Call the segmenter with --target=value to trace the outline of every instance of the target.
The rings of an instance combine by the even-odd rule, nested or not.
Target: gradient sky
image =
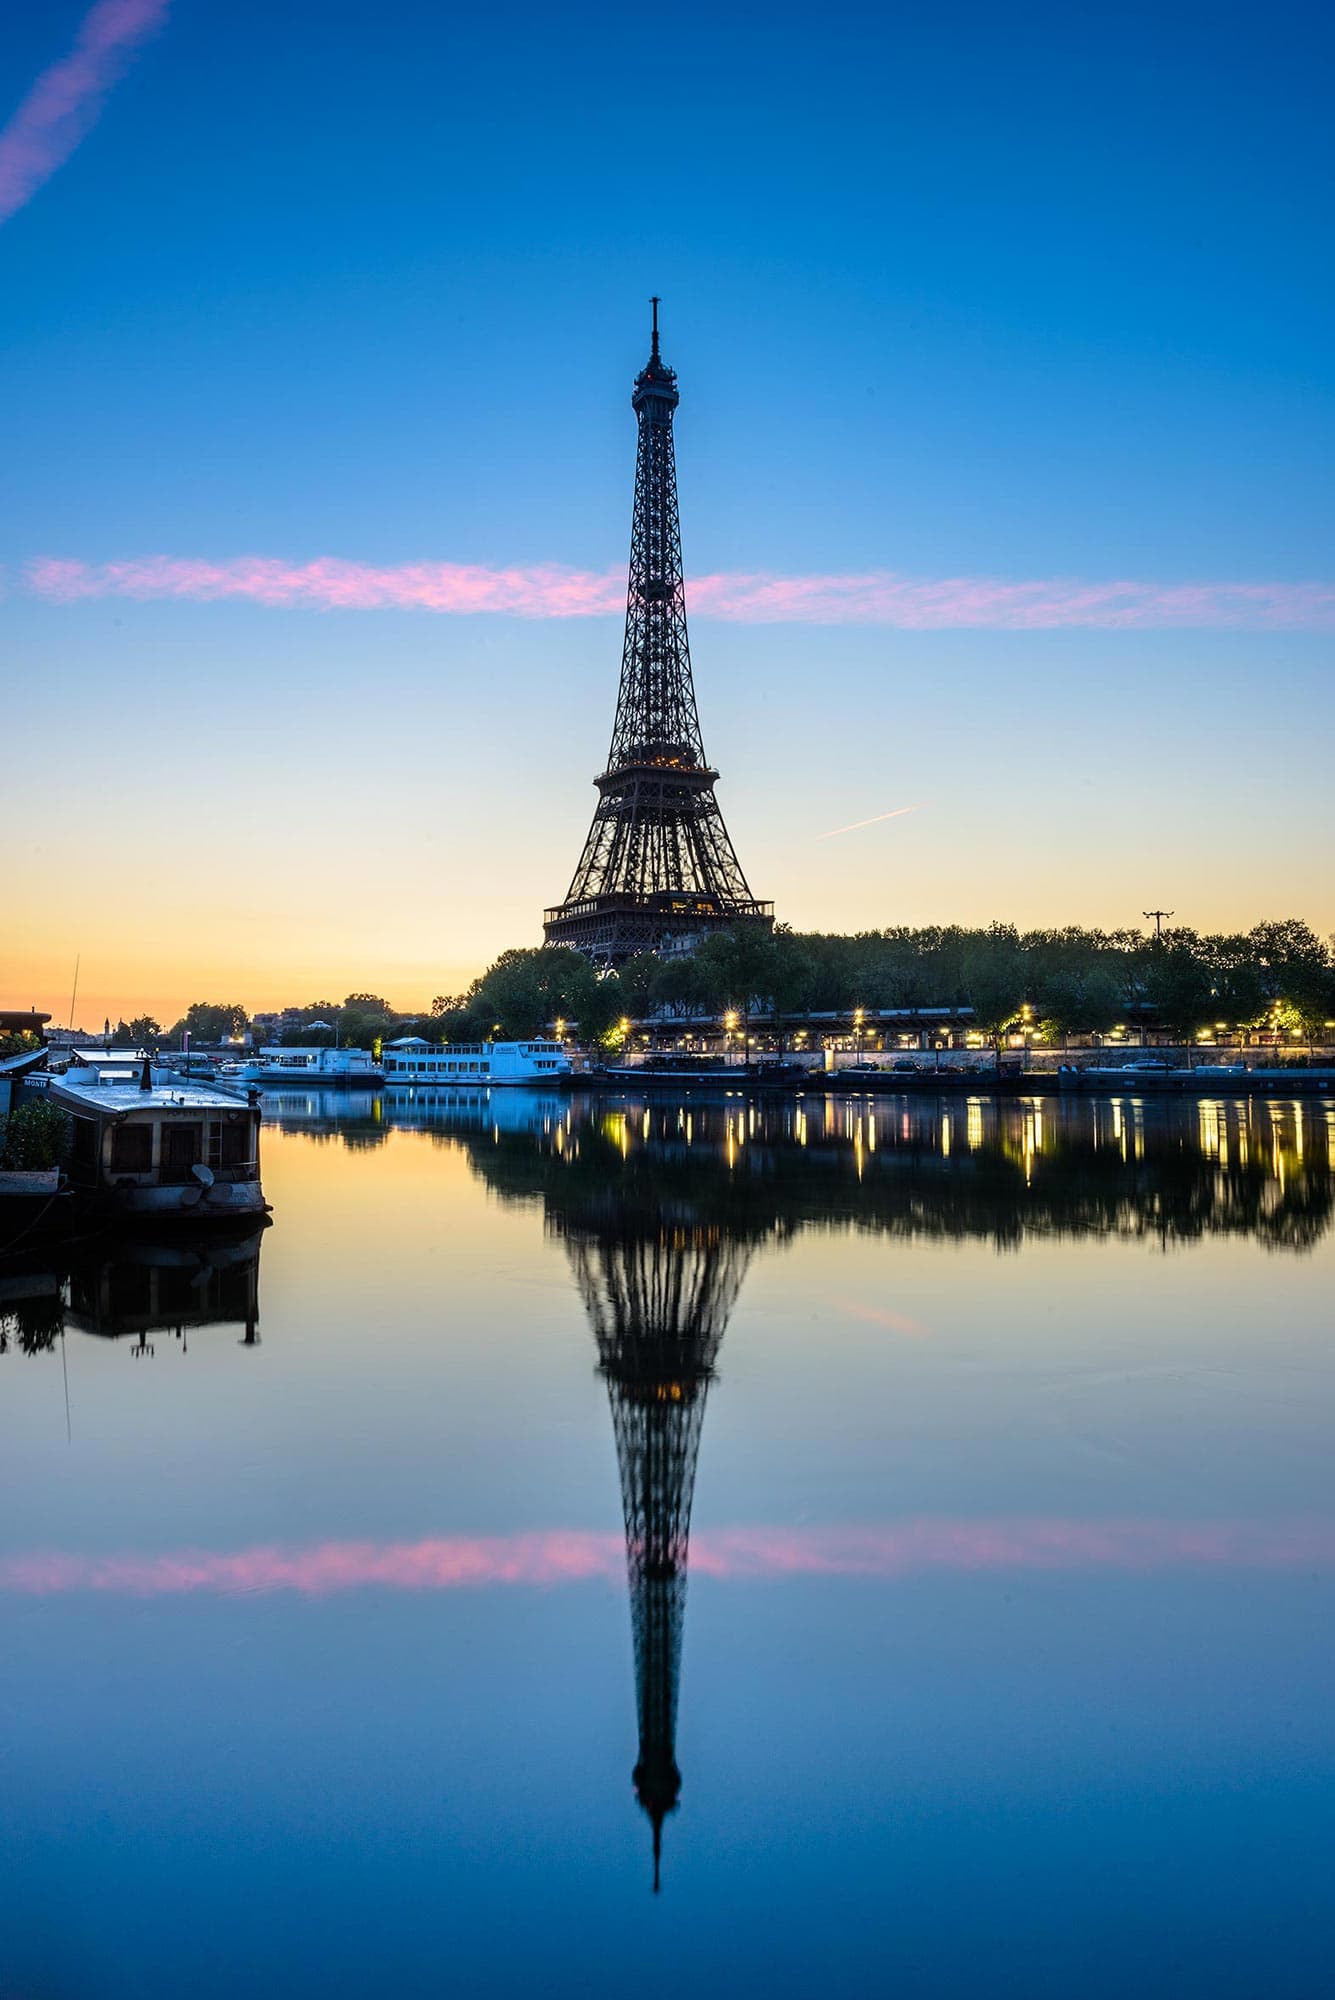
[[[722,803],[753,888],[797,926],[856,927],[928,920],[1133,923],[1154,903],[1207,930],[1290,913],[1335,927],[1327,754],[1333,704],[1331,13],[1319,5],[891,8],[453,9],[235,0],[53,0],[7,19],[0,83],[0,306],[6,382],[0,522],[6,884],[0,1000],[67,1014],[75,953],[82,953],[80,1020],[225,996],[258,1007],[372,987],[408,1007],[461,984],[563,894],[586,828],[614,707],[634,444],[628,389],[647,352],[647,293],[663,293],[664,352],[681,376],[678,453],[697,687]]]

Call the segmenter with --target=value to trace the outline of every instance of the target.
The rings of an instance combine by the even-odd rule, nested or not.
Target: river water
[[[0,1608],[6,1634],[0,1708],[0,1994],[18,1996],[821,1995],[1310,1995],[1329,1990],[1335,1785],[1335,1483],[1332,1479],[1335,1113],[1318,1102],[643,1099],[387,1091],[374,1098],[273,1098],[263,1172],[275,1219],[258,1244],[130,1243],[66,1269],[33,1267],[0,1285]]]

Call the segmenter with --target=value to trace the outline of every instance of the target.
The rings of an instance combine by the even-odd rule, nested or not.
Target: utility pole
[[[1172,917],[1176,912],[1172,910],[1153,909],[1143,911],[1143,916],[1147,919],[1154,919],[1156,928],[1156,938],[1162,938],[1163,919]]]

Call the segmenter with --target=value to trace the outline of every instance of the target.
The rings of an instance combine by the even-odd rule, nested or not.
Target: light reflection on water
[[[1328,1465],[1335,1114],[1318,1100],[659,1098],[404,1090],[270,1099],[265,1174],[276,1223],[250,1240],[135,1242],[0,1277],[6,1500],[0,1520],[0,1594],[16,1637],[1,1837],[16,1896],[0,1925],[0,1984],[120,1993],[192,1990],[612,1992],[651,1936],[647,1989],[808,1991],[910,1978],[922,1992],[1152,1992],[1168,1936],[1181,1990],[1303,1992],[1331,1941],[1319,1864],[1333,1794],[1327,1687],[1335,1529]],[[173,1918],[128,1897],[127,1855],[173,1881]],[[664,1931],[643,1905],[662,1850]],[[191,1952],[200,1926],[225,1939],[208,1967]]]
[[[1018,1243],[1027,1233],[1124,1234],[1172,1243],[1211,1233],[1252,1235],[1273,1248],[1313,1247],[1329,1229],[1335,1188],[1335,1105],[1300,1098],[1231,1100],[916,1098],[882,1100],[810,1095],[799,1099],[607,1100],[523,1091],[415,1091],[405,1088],[362,1097],[290,1092],[269,1100],[269,1115],[280,1127],[355,1147],[383,1145],[394,1130],[423,1130],[468,1153],[482,1178],[504,1195],[508,1172],[559,1209],[561,1181],[548,1172],[554,1156],[572,1175],[588,1152],[618,1200],[641,1174],[666,1180],[686,1167],[698,1188],[733,1197],[739,1185],[794,1224],[838,1216],[887,1233],[984,1235],[1001,1244]],[[613,1153],[633,1178],[618,1182]],[[510,1164],[488,1159],[485,1141]]]

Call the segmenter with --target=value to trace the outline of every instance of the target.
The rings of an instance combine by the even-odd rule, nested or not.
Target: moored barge
[[[187,1220],[194,1225],[233,1222],[268,1214],[260,1177],[259,1140],[261,1115],[257,1099],[196,1079],[185,1079],[145,1058],[130,1069],[108,1065],[74,1065],[62,1075],[37,1075],[27,1080],[72,1120],[67,1183],[91,1210],[121,1219]]]

